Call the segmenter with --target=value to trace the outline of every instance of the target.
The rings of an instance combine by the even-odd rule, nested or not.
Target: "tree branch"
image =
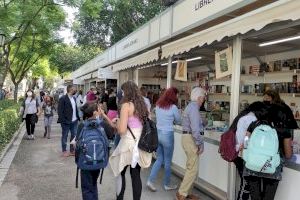
[[[6,9],[9,5],[10,4],[14,1],[16,0],[11,0],[10,2],[6,3],[6,0],[4,0],[4,6]]]
[[[12,70],[12,69],[9,68],[9,72],[11,76],[11,80],[14,84],[14,85],[18,84],[16,82],[16,78]]]
[[[26,68],[24,68],[24,69],[20,76],[18,81],[17,82],[18,84],[24,79],[25,75],[31,68],[35,63],[36,65],[36,63],[42,56],[43,55],[39,55],[34,61],[33,63]]]

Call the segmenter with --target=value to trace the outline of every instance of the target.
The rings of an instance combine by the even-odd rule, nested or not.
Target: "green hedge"
[[[16,130],[18,130],[19,127],[21,123],[20,117],[18,116],[20,105],[10,100],[4,100],[0,101],[0,152],[5,146],[5,145],[9,143]]]

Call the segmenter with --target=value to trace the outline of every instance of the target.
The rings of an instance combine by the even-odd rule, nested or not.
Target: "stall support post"
[[[139,70],[138,67],[135,71],[135,79],[134,80],[137,86],[139,86]]]
[[[234,119],[238,114],[239,110],[240,87],[240,83],[241,63],[242,43],[242,41],[241,36],[237,36],[233,41],[233,60],[231,84],[230,115],[230,123],[232,123]],[[229,200],[234,200],[235,198],[235,192],[236,186],[235,188],[236,176],[236,169],[234,164],[233,163],[229,163],[228,182],[228,191],[227,195]]]
[[[167,88],[170,88],[172,84],[172,58],[170,55],[168,59],[167,75]]]
[[[107,79],[105,79],[104,82],[104,87],[106,91],[107,88]]]
[[[120,72],[117,72],[117,88],[120,88]]]

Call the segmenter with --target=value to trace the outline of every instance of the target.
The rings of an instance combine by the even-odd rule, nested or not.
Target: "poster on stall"
[[[292,145],[293,153],[292,157],[288,160],[287,165],[288,167],[291,163],[292,164],[296,165],[294,164],[300,165],[300,134],[299,130],[294,130]]]
[[[179,60],[177,63],[176,71],[174,79],[176,80],[183,81],[187,81],[187,61],[183,60]]]
[[[232,74],[232,47],[228,47],[228,48],[221,51],[215,53],[215,59],[216,77],[218,79]]]

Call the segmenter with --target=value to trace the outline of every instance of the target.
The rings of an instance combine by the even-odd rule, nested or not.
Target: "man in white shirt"
[[[145,87],[141,87],[140,90],[142,95],[144,99],[144,101],[147,107],[147,109],[149,113],[149,118],[151,115],[151,104],[149,98],[147,98],[147,91]]]

